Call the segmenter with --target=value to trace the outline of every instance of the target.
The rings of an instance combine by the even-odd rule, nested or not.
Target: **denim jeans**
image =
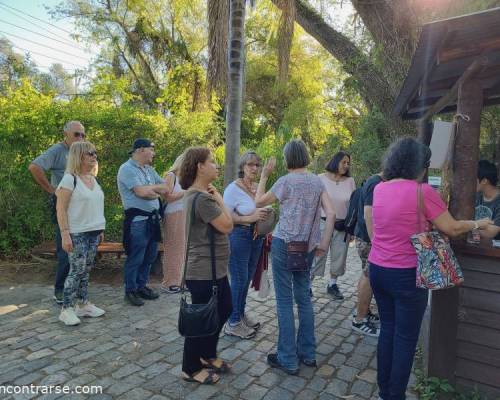
[[[58,261],[56,272],[55,285],[55,291],[63,291],[66,278],[70,270],[70,266],[68,257],[68,253],[62,248],[62,239],[60,230],[58,225],[56,223],[55,228],[56,254]]]
[[[153,238],[152,232],[149,228],[147,220],[133,221],[130,228],[130,251],[125,261],[124,268],[125,292],[132,292],[145,287],[148,281],[152,263],[156,260],[158,244]]]
[[[253,227],[240,226],[236,226],[229,236],[230,246],[230,250],[229,269],[231,281],[231,287],[233,310],[229,320],[230,323],[235,324],[239,322],[245,313],[246,300],[250,283],[255,273],[256,267],[261,253],[263,242],[263,237],[259,237],[253,241]]]
[[[273,238],[271,250],[272,256],[272,262],[273,278],[275,290],[279,332],[278,339],[278,361],[283,367],[294,370],[298,368],[299,358],[310,361],[315,360],[316,344],[314,330],[314,314],[310,294],[310,272],[292,272],[288,270],[286,265],[287,255],[287,247],[284,240],[277,238]],[[295,333],[294,306],[294,300],[297,305],[299,325],[297,335]],[[313,260],[313,252],[309,256],[309,266]]]
[[[370,263],[369,267],[370,281],[377,304],[380,317],[381,330],[378,342],[377,354],[379,395],[384,400],[404,400],[415,352],[422,320],[427,305],[428,293],[427,289],[416,289],[416,268],[386,268]]]
[[[77,299],[84,305],[88,300],[88,292],[89,274],[91,269],[95,264],[97,249],[99,242],[100,231],[94,231],[90,232],[76,233],[71,234],[73,246],[73,251],[69,253],[70,270],[64,284],[63,307],[73,307]]]

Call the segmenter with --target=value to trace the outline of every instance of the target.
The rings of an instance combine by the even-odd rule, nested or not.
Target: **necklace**
[[[252,186],[254,185],[247,185],[247,183],[243,180],[245,179],[240,178],[239,180],[246,190],[253,195],[254,198],[256,194],[256,188],[255,190]]]
[[[332,176],[331,174],[329,177],[330,180],[334,181],[336,185],[339,185],[342,180],[342,177],[341,177],[338,179],[334,178],[333,174]]]

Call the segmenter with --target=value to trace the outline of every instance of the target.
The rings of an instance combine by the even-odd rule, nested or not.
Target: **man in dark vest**
[[[125,300],[136,307],[144,304],[143,299],[150,300],[156,299],[160,296],[147,286],[152,263],[156,260],[158,243],[161,239],[160,217],[161,205],[160,200],[161,196],[170,193],[171,189],[157,173],[151,165],[155,154],[154,145],[150,140],[141,138],[134,141],[129,160],[121,165],[118,172],[117,182],[125,213],[123,237],[124,246],[127,256],[124,266],[125,290]]]

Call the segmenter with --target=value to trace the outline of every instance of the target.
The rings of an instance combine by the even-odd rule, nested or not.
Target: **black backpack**
[[[359,204],[361,200],[362,187],[359,187],[352,193],[350,197],[348,211],[345,220],[345,229],[346,235],[348,234],[352,236],[354,234],[358,219]]]

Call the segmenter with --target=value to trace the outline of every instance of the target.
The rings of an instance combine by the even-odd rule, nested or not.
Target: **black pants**
[[[231,291],[227,277],[217,280],[218,294],[219,328],[215,334],[210,336],[199,338],[185,338],[182,370],[190,375],[197,372],[203,368],[200,358],[207,359],[212,359],[217,357],[217,346],[220,332],[232,311]],[[207,304],[211,297],[212,293],[212,280],[187,280],[186,284],[191,294],[192,302],[196,304]]]

